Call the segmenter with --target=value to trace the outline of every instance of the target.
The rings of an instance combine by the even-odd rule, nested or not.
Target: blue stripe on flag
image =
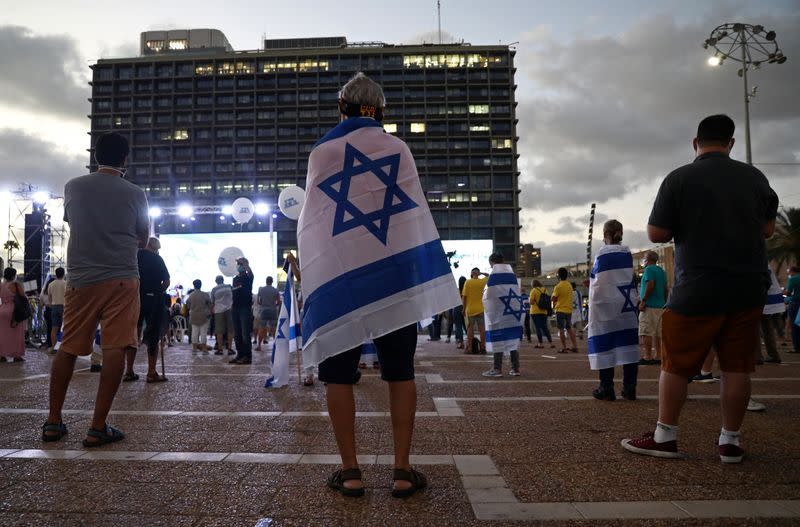
[[[314,148],[328,141],[340,138],[362,127],[382,127],[381,123],[373,119],[365,117],[351,117],[341,122],[323,136],[314,146]]]
[[[592,277],[598,273],[611,270],[627,268],[633,268],[633,262],[631,252],[616,252],[599,255],[597,258],[592,271]]]
[[[638,328],[632,328],[593,336],[588,339],[588,350],[589,354],[601,353],[606,352],[619,347],[638,345]]]
[[[512,273],[498,273],[496,274],[491,274],[488,279],[487,286],[504,285],[518,285],[517,276]]]
[[[770,305],[775,304],[783,304],[784,302],[784,298],[783,294],[778,293],[780,294],[768,295],[768,296],[766,304]]]
[[[487,342],[498,342],[512,340],[518,340],[522,338],[522,326],[514,326],[495,330],[486,330],[486,336]]]
[[[311,337],[317,329],[351,312],[387,297],[452,273],[440,240],[436,239],[429,242],[345,273],[324,284],[311,293],[305,303],[302,324],[303,335],[307,338]]]

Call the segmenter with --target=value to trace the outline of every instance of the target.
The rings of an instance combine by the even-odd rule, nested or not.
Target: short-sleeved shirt
[[[147,249],[140,249],[138,252],[138,265],[140,280],[140,292],[143,294],[154,294],[163,292],[162,282],[169,280],[170,276],[163,259],[157,254]]]
[[[210,314],[211,301],[208,293],[198,290],[194,290],[189,296],[186,302],[189,311],[190,324],[200,326],[205,324]]]
[[[548,315],[548,309],[541,309],[538,305],[541,295],[545,293],[546,289],[543,287],[535,287],[531,290],[530,297],[530,314],[535,315]]]
[[[66,281],[63,279],[54,279],[47,288],[47,294],[49,298],[49,305],[53,306],[64,305],[65,301],[66,285]]]
[[[648,223],[672,232],[675,244],[675,261],[674,284],[666,307],[686,316],[714,315],[738,312],[764,305],[770,283],[763,230],[766,223],[776,218],[778,199],[767,179],[757,168],[731,159],[727,154],[714,152],[698,156],[693,163],[680,167],[669,174],[661,184]]]
[[[280,298],[280,294],[276,288],[270,285],[259,287],[258,294],[258,298],[262,309],[270,309],[277,310],[277,306]]]
[[[786,289],[789,294],[788,298],[790,302],[800,302],[800,273],[799,273],[792,276],[787,282]]]
[[[481,277],[483,278],[468,279],[465,283],[462,291],[462,295],[466,300],[465,310],[467,316],[476,316],[482,314],[484,311],[482,298],[484,289],[488,280],[488,277]]]
[[[69,223],[70,233],[67,251],[67,278],[70,286],[80,287],[109,280],[139,278],[137,257],[139,234],[149,230],[148,204],[144,191],[139,187],[116,175],[92,173],[67,181],[64,193],[64,219]]]
[[[231,286],[227,284],[221,284],[214,287],[211,292],[211,298],[213,305],[214,313],[223,313],[231,309],[233,301],[232,290]]]
[[[232,280],[233,298],[232,307],[243,307],[252,308],[253,302],[252,288],[253,282],[253,276],[251,272],[244,272],[246,273],[236,275]]]
[[[571,284],[565,280],[561,280],[554,288],[552,297],[555,301],[555,313],[567,313],[571,314],[572,312],[573,289]]]
[[[652,281],[654,285],[653,289],[645,301],[646,306],[652,308],[662,308],[666,305],[665,291],[667,280],[665,271],[657,265],[647,265],[644,270],[641,280],[641,285],[640,298],[644,298],[647,282]]]

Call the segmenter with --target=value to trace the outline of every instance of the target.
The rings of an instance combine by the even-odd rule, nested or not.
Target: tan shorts
[[[653,308],[647,307],[644,312],[639,313],[639,336],[660,337],[662,336],[662,323],[661,321],[664,309],[660,308]]]
[[[757,307],[742,312],[710,316],[684,316],[668,309],[664,310],[663,325],[662,370],[689,377],[700,373],[701,367],[711,347],[715,347],[720,368],[723,372],[740,373],[750,373],[755,370],[756,352],[760,343],[760,321],[763,308]]]
[[[472,316],[467,316],[467,329],[475,325],[479,329],[484,329],[485,325],[484,317],[484,313],[480,313],[480,314]]]
[[[217,313],[214,315],[215,319],[215,334],[220,335],[227,333],[232,336],[234,330],[233,325],[232,315],[232,311],[230,309],[221,313]]]
[[[140,307],[139,288],[139,280],[135,278],[112,280],[81,287],[67,286],[65,300],[63,341],[60,349],[66,353],[82,356],[90,355],[92,351],[92,343],[99,322],[101,326],[101,346],[103,350],[113,349],[136,348],[138,344],[137,335],[137,325]]]

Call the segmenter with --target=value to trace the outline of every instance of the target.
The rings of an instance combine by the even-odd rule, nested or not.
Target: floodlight
[[[222,213],[226,215],[231,215],[233,211],[233,209],[231,205],[224,205],[222,209]]]
[[[714,67],[721,65],[722,61],[720,57],[715,55],[716,56],[709,57],[707,61],[708,65]]]
[[[48,193],[43,191],[38,191],[40,192],[36,192],[33,196],[33,201],[38,204],[46,204],[50,197]]]
[[[262,215],[260,216],[266,215],[269,213],[270,209],[269,205],[265,203],[261,202],[255,204],[254,210],[257,215]]]
[[[193,210],[191,206],[187,204],[183,204],[178,207],[178,214],[180,217],[187,218],[191,216],[193,212]]]
[[[162,211],[160,207],[154,206],[149,208],[149,216],[152,218],[158,218],[162,215]]]

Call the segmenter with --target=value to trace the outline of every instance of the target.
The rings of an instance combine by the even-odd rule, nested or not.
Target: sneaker
[[[752,399],[750,399],[748,403],[747,410],[747,411],[760,412],[765,410],[766,409],[766,405],[762,403],[756,401]]]
[[[613,388],[606,388],[602,386],[598,386],[598,387],[594,389],[592,393],[593,397],[599,400],[610,401],[615,401],[616,397]]]
[[[511,376],[519,376],[521,375],[519,371],[520,370],[514,369],[513,368],[509,370],[508,375]]]
[[[639,438],[623,439],[620,444],[627,450],[637,454],[663,458],[678,459],[685,458],[684,454],[678,451],[677,444],[675,440],[662,443],[657,443],[654,439],[654,432],[648,432]]]
[[[482,376],[487,377],[502,377],[503,375],[501,371],[496,369],[492,369],[482,373]]]
[[[691,378],[692,382],[707,383],[711,383],[718,382],[719,378],[714,377],[712,373],[706,374],[705,375],[701,373]]]
[[[744,455],[744,450],[740,446],[731,444],[718,445],[720,460],[724,463],[734,464],[742,462]]]
[[[624,386],[621,392],[621,397],[626,400],[635,401],[636,399],[636,386],[635,385],[631,386]]]
[[[102,369],[102,365],[91,365],[90,368],[90,372],[100,372]]]

